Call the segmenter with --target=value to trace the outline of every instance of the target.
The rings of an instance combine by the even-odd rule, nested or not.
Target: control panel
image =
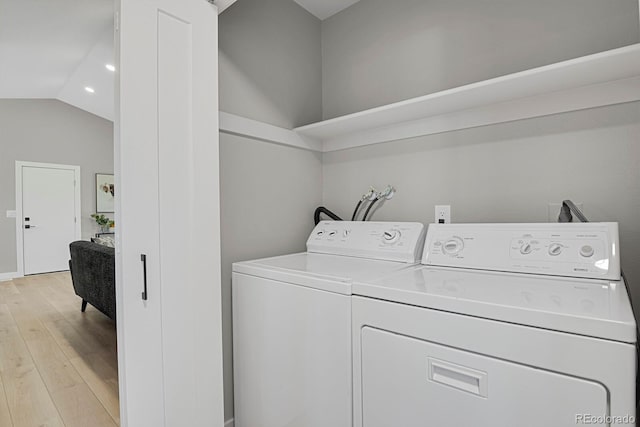
[[[322,221],[313,230],[307,241],[307,252],[320,253],[413,263],[420,261],[425,235],[425,226],[419,223],[407,222],[337,221]]]
[[[550,275],[620,280],[620,262],[618,228],[618,223],[550,223],[548,224],[433,224],[429,225],[423,253],[423,264],[431,265]]]

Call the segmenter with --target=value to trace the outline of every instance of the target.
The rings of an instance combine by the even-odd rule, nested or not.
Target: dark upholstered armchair
[[[81,309],[84,313],[87,302],[112,319],[116,319],[115,288],[115,249],[95,243],[86,241],[75,241],[70,244],[70,250],[71,258],[69,262],[74,291],[83,300]]]

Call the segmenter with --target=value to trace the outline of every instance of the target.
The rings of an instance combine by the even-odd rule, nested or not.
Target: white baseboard
[[[234,427],[234,418],[230,418],[232,419],[227,420],[224,425],[224,427]]]
[[[19,273],[15,272],[10,272],[8,273],[0,273],[0,282],[7,281],[11,280],[15,278],[21,277]]]

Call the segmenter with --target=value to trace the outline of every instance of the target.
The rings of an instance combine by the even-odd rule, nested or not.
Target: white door
[[[217,8],[206,0],[119,0],[116,39],[118,66],[116,85],[116,154],[116,249],[118,343],[122,426],[133,427],[223,426],[220,274],[217,39]]]
[[[79,167],[16,162],[17,179],[18,211],[22,213],[17,222],[19,229],[18,241],[22,240],[22,253],[18,253],[19,263],[24,267],[22,272],[26,275],[68,270],[69,246],[71,242],[80,238],[79,210],[80,204],[79,179]]]

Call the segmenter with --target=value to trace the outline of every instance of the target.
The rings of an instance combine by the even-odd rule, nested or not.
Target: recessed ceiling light
[[[106,64],[105,67],[110,71],[115,72],[115,66],[111,64]]]
[[[91,87],[87,86],[85,87],[85,91],[86,91],[90,93],[95,93],[95,89]]]

